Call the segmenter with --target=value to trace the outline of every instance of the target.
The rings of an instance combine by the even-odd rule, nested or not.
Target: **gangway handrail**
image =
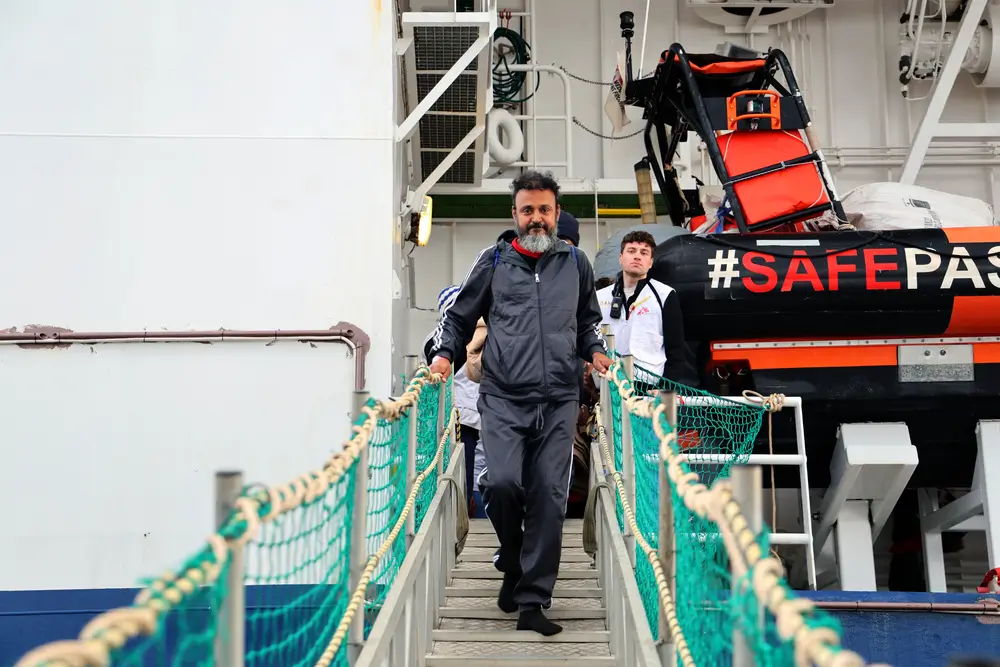
[[[791,408],[793,412],[796,446],[796,454],[750,454],[740,458],[740,464],[755,466],[793,466],[799,468],[800,507],[803,519],[803,530],[796,532],[772,532],[769,536],[770,545],[805,546],[805,565],[808,584],[813,591],[817,588],[816,556],[814,546],[811,500],[809,493],[807,458],[804,430],[803,403],[801,396],[781,396],[778,408],[766,404],[770,399],[756,395],[746,396],[677,396],[679,407],[698,407],[743,405],[760,408],[763,402],[766,410]],[[716,453],[685,452],[685,458],[689,463],[722,465],[732,461],[732,455]],[[646,397],[641,399],[652,402],[652,398]],[[777,526],[771,526],[772,530],[777,531]],[[702,539],[707,536],[698,536]]]
[[[458,497],[464,498],[465,472],[464,446],[460,441],[452,450],[448,468],[438,483],[438,487],[383,605],[354,667],[391,667],[422,664],[422,658],[430,652],[432,632],[437,626],[439,610],[445,600],[445,585],[458,553],[457,521]]]
[[[596,523],[597,551],[596,557],[599,581],[611,640],[611,652],[619,667],[660,667],[662,663],[642,602],[641,596],[623,535],[619,528],[615,513],[616,501],[608,483],[600,483],[599,479],[608,479],[609,472],[596,440],[591,443],[591,487],[597,495],[597,519]],[[663,653],[672,657],[672,648]],[[604,474],[598,475],[598,469]]]
[[[678,447],[678,431],[668,414],[668,405],[680,399],[674,393],[660,392],[652,401],[635,393],[621,360],[615,360],[600,378],[616,385],[622,406],[622,413],[650,420],[653,432],[659,443],[659,465],[665,468],[671,489],[691,514],[718,526],[729,560],[731,578],[734,591],[741,590],[755,596],[761,612],[773,615],[778,638],[794,647],[796,663],[818,667],[851,666],[863,667],[868,664],[860,655],[840,646],[839,631],[809,619],[815,606],[811,601],[795,596],[784,579],[784,568],[778,560],[764,550],[759,538],[759,529],[755,531],[741,509],[734,484],[727,478],[718,478],[709,486],[702,482],[699,474],[687,467],[687,454]],[[673,596],[661,585],[658,605],[668,617],[676,614]],[[683,629],[671,627],[671,636],[684,642],[677,645],[678,658],[693,666],[689,653],[685,657],[686,639]],[[614,474],[627,522],[635,523],[628,507],[620,471]],[[734,647],[742,658],[754,659],[748,645],[737,646],[736,640],[743,635],[738,625],[733,627]],[[596,411],[598,433],[606,459],[611,460],[600,411]],[[659,586],[665,575],[662,566],[650,558]],[[668,482],[662,481],[660,489],[665,492]]]

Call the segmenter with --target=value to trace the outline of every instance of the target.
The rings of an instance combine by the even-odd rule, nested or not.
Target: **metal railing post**
[[[435,441],[434,445],[435,449],[450,421],[450,415],[446,415],[446,397],[447,381],[442,381],[439,385],[437,426],[435,436]],[[438,481],[443,476],[445,469],[445,460],[451,449],[451,438],[445,445],[445,451],[438,461],[437,469]]]
[[[763,525],[762,482],[762,471],[760,466],[738,465],[732,467],[730,480],[732,485],[733,497],[739,505],[749,528],[755,535],[759,535]],[[737,625],[733,627],[733,667],[752,667],[756,662],[752,649]],[[743,578],[744,587],[740,587],[741,582],[734,573],[731,582],[733,595],[753,594],[749,581]],[[764,611],[763,604],[758,604],[757,622],[763,629]]]
[[[602,421],[606,428],[611,429],[609,433],[606,434],[609,441],[613,444],[613,414],[610,403],[611,399],[610,384],[608,384],[608,390],[607,401],[602,403],[602,407],[604,414]],[[609,356],[613,361],[613,356],[615,349],[615,338],[611,331],[611,326],[610,325],[602,325],[602,333],[607,345]],[[612,382],[609,378],[608,383]]]
[[[621,413],[622,477],[626,498],[631,508],[636,511],[635,475],[636,467],[635,462],[630,413],[623,403]],[[631,565],[634,570],[636,563],[636,539],[629,524],[625,522],[624,529],[624,538]],[[621,359],[624,372],[630,381],[634,382],[634,359],[632,355],[623,355]]]
[[[418,427],[419,417],[418,405],[414,405],[409,409],[407,443],[406,466],[406,483],[405,492],[407,499],[411,493],[417,474]],[[413,379],[419,366],[419,358],[414,355],[404,357],[404,365],[407,384]],[[415,511],[411,511],[407,516],[406,525],[406,545],[408,551],[416,533]]]
[[[230,542],[229,560],[225,577],[226,595],[221,599],[215,642],[215,663],[221,667],[242,667],[244,663],[245,631],[244,546]],[[233,512],[243,489],[243,475],[241,471],[218,471],[215,476],[215,526],[220,529]]]
[[[360,452],[355,465],[354,494],[354,505],[351,529],[351,535],[349,591],[352,595],[360,582],[368,561],[367,534],[367,494],[370,470],[368,463],[369,447],[365,446]],[[348,634],[348,656],[349,664],[354,665],[364,645],[365,610],[363,606],[355,612]],[[370,397],[367,391],[355,391],[353,395],[352,421],[356,421],[362,414],[362,410]],[[367,590],[364,597],[367,602]]]
[[[667,578],[668,585],[674,604],[678,606],[676,580],[676,541],[674,523],[672,489],[667,472],[667,465],[657,451],[658,469],[658,554],[661,566]],[[665,613],[660,609],[657,634],[660,657],[662,665],[673,665],[675,648],[670,637]],[[665,408],[665,416],[670,427],[676,431],[677,427],[677,395],[672,392],[660,391],[659,397]]]

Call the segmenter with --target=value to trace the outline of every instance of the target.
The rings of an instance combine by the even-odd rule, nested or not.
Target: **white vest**
[[[602,324],[609,324],[614,338],[616,353],[623,355],[632,354],[635,364],[657,375],[662,375],[666,359],[663,334],[661,305],[674,290],[667,285],[655,280],[650,280],[636,297],[630,308],[627,320],[623,309],[620,319],[611,318],[612,295],[614,284],[599,290],[597,294],[603,318]]]

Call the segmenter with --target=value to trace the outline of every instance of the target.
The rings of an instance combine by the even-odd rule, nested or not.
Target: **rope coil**
[[[441,384],[445,379],[439,374],[432,374],[425,365],[417,371],[402,395],[394,401],[370,399],[362,409],[362,416],[352,426],[352,437],[320,469],[301,475],[285,484],[247,491],[236,501],[233,513],[217,532],[209,536],[201,549],[176,572],[168,571],[149,583],[138,593],[131,606],[113,609],[99,615],[84,627],[77,639],[53,642],[36,648],[23,656],[14,667],[108,667],[113,655],[132,639],[154,634],[166,615],[202,588],[216,582],[227,565],[232,547],[245,545],[258,535],[263,525],[321,496],[338,483],[351,468],[369,443],[380,418],[393,422],[418,403],[424,386]],[[362,597],[377,564],[394,541],[415,501],[415,494],[429,473],[429,469],[418,476],[400,519],[378,553],[372,556],[358,585]],[[454,409],[449,424],[441,440],[432,465],[436,466],[449,433],[458,416]],[[348,627],[357,607],[355,591],[347,623],[340,626]],[[330,645],[342,641],[339,625]]]

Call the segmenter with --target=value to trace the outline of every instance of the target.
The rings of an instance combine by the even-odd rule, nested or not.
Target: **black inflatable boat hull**
[[[1000,227],[975,228],[914,230],[882,232],[835,232],[811,234],[689,235],[673,237],[658,246],[651,276],[673,287],[680,295],[688,340],[718,341],[993,335],[1000,334]]]

